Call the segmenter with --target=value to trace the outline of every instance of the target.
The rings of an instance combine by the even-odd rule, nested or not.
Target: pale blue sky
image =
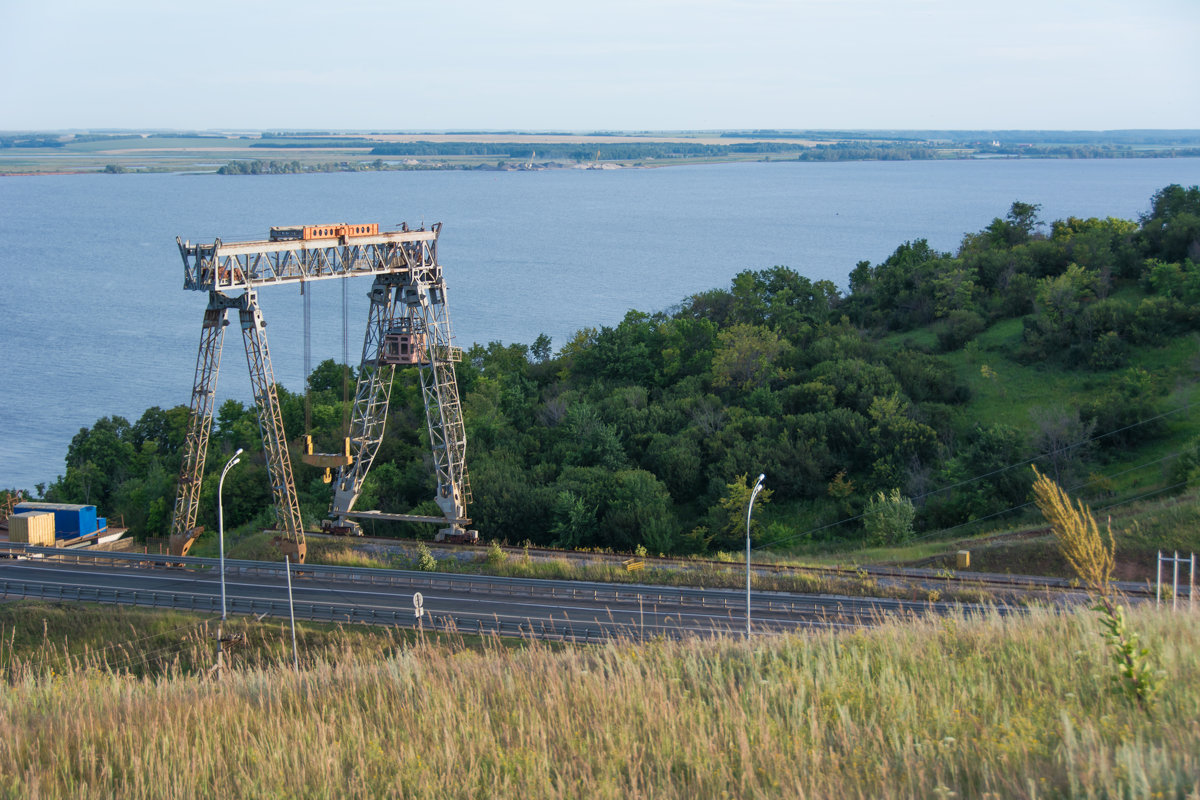
[[[597,3],[457,0],[437,2],[265,2],[216,0],[186,5],[170,0],[0,0],[0,129],[57,129],[75,127],[418,130],[465,129],[957,128],[1096,129],[1133,128],[1200,128],[1200,0],[996,0],[608,0]]]

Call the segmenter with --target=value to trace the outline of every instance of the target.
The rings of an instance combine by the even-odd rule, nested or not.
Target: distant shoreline
[[[651,168],[698,164],[782,161],[836,162],[997,159],[1107,159],[1200,157],[1200,131],[798,131],[758,130],[752,131],[601,132],[585,133],[497,131],[491,132],[393,133],[295,132],[220,133],[204,132],[0,133],[0,177],[87,174],[300,174],[371,171],[451,170],[519,171]]]

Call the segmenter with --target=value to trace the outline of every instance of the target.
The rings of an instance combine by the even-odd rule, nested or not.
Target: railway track
[[[788,576],[805,576],[847,579],[866,578],[1000,590],[1077,593],[1081,592],[1075,582],[1060,578],[1040,576],[963,572],[943,570],[881,566],[836,566],[832,567],[784,565],[751,561],[751,568],[757,574]],[[738,569],[743,563],[710,559],[640,556],[628,554],[563,550],[551,548],[502,546],[501,550],[512,556],[522,556],[528,553],[531,558],[568,560],[617,566],[633,560],[642,561],[647,569],[690,571],[705,569]],[[483,549],[478,545],[436,543],[413,539],[398,539],[378,537],[348,537],[311,533],[305,535],[314,539],[342,540],[408,551],[423,543],[433,551],[482,553]],[[1154,596],[1153,587],[1127,580],[1117,584],[1121,591],[1130,596]]]

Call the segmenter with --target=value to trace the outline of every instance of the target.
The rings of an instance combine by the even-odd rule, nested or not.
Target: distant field
[[[374,145],[415,142],[454,143],[527,144],[535,148],[540,144],[595,144],[599,145],[660,143],[730,145],[732,140],[715,135],[668,134],[602,134],[464,133],[361,134],[357,133],[260,138],[256,136],[125,136],[87,141],[66,141],[62,147],[14,147],[0,149],[0,174],[43,174],[65,172],[99,172],[111,165],[130,171],[215,171],[217,166],[234,160],[297,161],[309,169],[321,169],[340,163],[369,164],[380,157],[368,153]],[[460,167],[493,166],[505,156],[436,155],[384,156],[390,164],[399,158]],[[679,164],[718,160],[759,160],[759,155],[732,154],[726,158],[678,158],[670,163]],[[778,141],[799,147],[812,143],[793,139],[745,138],[737,142]]]
[[[301,169],[260,170],[294,172],[427,168],[515,168],[502,162],[507,158],[536,161],[539,168],[564,167],[595,157],[571,150],[564,155],[565,145],[608,151],[601,159],[619,166],[655,166],[772,159],[836,160],[999,157],[1115,157],[1200,154],[1200,131],[1154,132],[1147,136],[1130,138],[1127,132],[1096,132],[1067,138],[1053,132],[1004,132],[1014,136],[1028,135],[1030,142],[999,144],[992,131],[762,131],[523,132],[519,131],[385,132],[287,132],[268,135],[240,132],[218,135],[152,135],[140,133],[81,135],[77,141],[66,134],[0,134],[0,175],[111,171],[216,171],[213,161],[264,161],[299,162]],[[524,154],[463,155],[449,146],[470,144],[519,145]],[[391,147],[387,158],[418,162],[375,164],[374,146]],[[420,153],[406,154],[395,147],[418,142],[426,145]],[[558,154],[529,159],[526,144],[535,154],[541,146]],[[42,142],[62,144],[57,147],[27,147]],[[447,145],[441,153],[431,152],[429,145]],[[679,151],[663,156],[670,145],[678,145]],[[709,147],[708,153],[695,153],[696,147]]]
[[[412,142],[421,141],[444,142],[551,143],[593,143],[600,144],[649,142],[719,144],[729,144],[731,140],[714,134],[697,134],[693,135],[662,133],[632,134],[617,133],[600,135],[596,134],[463,134],[393,134],[371,135],[370,138],[383,142]],[[801,145],[816,145],[818,140],[800,140],[789,138],[767,137],[748,137],[737,141],[768,141],[785,142]]]

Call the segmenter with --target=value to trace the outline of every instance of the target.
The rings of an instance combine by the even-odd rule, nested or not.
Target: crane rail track
[[[1076,593],[1084,591],[1076,582],[1067,579],[1043,576],[961,572],[950,570],[880,566],[804,566],[751,562],[751,569],[757,573],[784,576],[813,576],[843,578],[880,578],[933,583],[955,584],[966,587],[985,587],[1026,591],[1046,591]],[[607,563],[616,566],[633,559],[643,561],[647,567],[684,570],[709,568],[738,569],[744,562],[710,559],[638,556],[628,554],[563,550],[554,548],[501,546],[501,550],[510,555],[523,555],[527,552],[532,556]],[[308,537],[316,539],[344,540],[387,547],[414,548],[422,542],[432,550],[482,553],[483,549],[477,545],[426,542],[422,540],[378,537],[351,537],[309,533]],[[1131,596],[1154,596],[1154,587],[1134,581],[1121,581],[1116,584],[1122,592]]]

